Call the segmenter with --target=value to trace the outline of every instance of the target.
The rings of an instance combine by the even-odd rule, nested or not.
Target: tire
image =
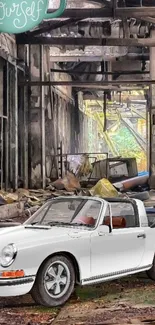
[[[31,295],[34,300],[37,304],[49,307],[55,307],[63,305],[69,298],[74,291],[75,281],[75,271],[72,262],[66,256],[53,256],[43,263],[39,270],[33,287],[31,291]]]
[[[148,200],[150,197],[149,192],[147,191],[143,191],[145,192],[139,192],[127,195],[130,197],[128,198],[133,198],[138,199],[142,201]]]
[[[155,281],[155,258],[154,256],[153,264],[151,268],[152,269],[150,269],[147,271],[146,272],[147,275],[151,280]]]

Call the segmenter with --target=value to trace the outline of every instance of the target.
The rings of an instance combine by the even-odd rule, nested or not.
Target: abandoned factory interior
[[[66,7],[59,17],[51,19],[43,19],[41,23],[28,31],[24,31],[13,34],[1,32],[0,37],[0,114],[0,183],[3,199],[9,192],[17,193],[19,189],[40,191],[42,196],[44,191],[50,196],[73,193],[90,193],[92,188],[102,180],[108,181],[107,195],[111,195],[111,185],[114,192],[132,195],[132,191],[139,192],[147,192],[146,199],[150,201],[150,194],[155,188],[155,37],[155,0],[67,0]],[[59,0],[49,0],[48,14],[53,13],[59,6]],[[35,197],[36,203],[40,204],[40,199]]]
[[[125,325],[129,324],[146,325],[155,325],[155,117],[155,0],[0,0],[0,325]]]

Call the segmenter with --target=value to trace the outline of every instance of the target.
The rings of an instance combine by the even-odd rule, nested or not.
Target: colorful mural
[[[135,138],[131,133],[129,129],[121,124],[117,131],[118,132],[112,133],[114,132],[109,132],[109,134],[114,144],[120,155],[120,156],[125,157],[135,157],[137,161],[138,170],[139,172],[146,171],[147,169],[147,162],[146,151],[142,150],[142,149],[137,142]]]
[[[109,156],[114,157],[114,156],[131,157],[135,157],[137,161],[138,171],[140,172],[147,171],[147,138],[146,117],[146,113],[145,109],[137,111],[134,105],[129,110],[125,108],[125,109],[118,110],[119,105],[111,109],[107,110],[107,128],[106,132],[103,132],[104,126],[104,115],[102,109],[102,102],[96,101],[85,101],[85,113],[89,118],[90,122],[89,135],[90,144],[89,142],[90,153],[96,144],[97,149],[100,143],[99,152],[108,152]],[[94,132],[92,126],[92,119],[96,122],[97,129],[99,136],[99,143],[95,144],[94,141]],[[114,105],[111,102],[110,105]]]

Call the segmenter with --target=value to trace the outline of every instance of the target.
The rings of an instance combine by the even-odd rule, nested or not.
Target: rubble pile
[[[125,164],[124,160],[116,164],[113,158],[112,165],[109,164],[109,170],[113,171],[113,175],[111,171],[111,177],[117,181],[112,181],[110,177],[106,177],[104,169],[108,162],[102,161],[98,161],[96,166],[95,173],[92,169],[92,164],[90,163],[88,155],[83,155],[82,157],[74,156],[67,159],[68,168],[67,165],[63,178],[60,178],[53,182],[49,180],[48,185],[45,190],[41,189],[26,189],[20,188],[15,192],[10,192],[0,191],[0,221],[18,221],[23,222],[34,213],[48,200],[54,198],[62,196],[71,196],[75,195],[80,196],[96,196],[104,198],[117,197],[136,198],[142,200],[146,206],[150,206],[150,195],[148,191],[149,187],[148,182],[149,176],[148,174],[138,175],[134,164],[133,172],[130,166],[130,175],[126,176],[118,176],[117,170],[120,164]],[[99,177],[99,172],[102,172],[102,177]],[[155,203],[151,202],[151,206],[154,207]],[[133,174],[138,176],[134,177],[131,177]],[[126,174],[126,169],[122,172]],[[133,164],[133,160],[129,161]]]

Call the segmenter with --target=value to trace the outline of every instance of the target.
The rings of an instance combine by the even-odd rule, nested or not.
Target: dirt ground
[[[89,287],[77,288],[75,293],[67,304],[61,308],[50,309],[38,306],[34,303],[29,295],[21,297],[0,299],[0,325],[37,325],[41,324],[46,325],[91,325],[130,324],[155,324],[155,283],[147,278],[145,274],[141,274],[141,275],[130,277],[96,286]]]

